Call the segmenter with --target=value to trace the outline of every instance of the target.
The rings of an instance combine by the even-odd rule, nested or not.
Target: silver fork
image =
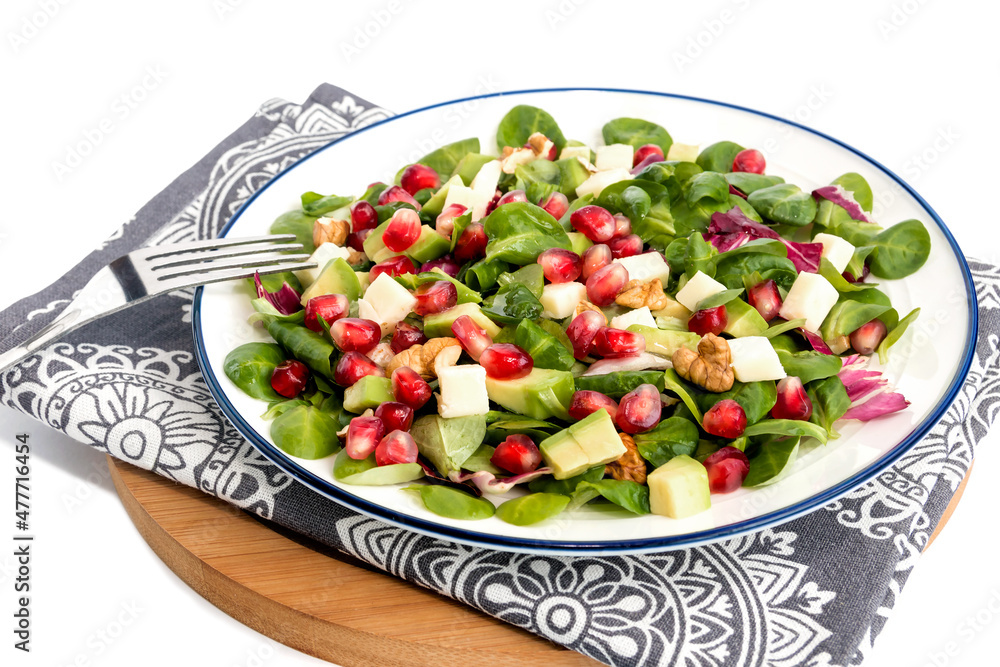
[[[302,243],[292,243],[296,236],[288,234],[203,241],[143,248],[116,259],[97,273],[56,319],[27,341],[0,355],[0,373],[69,332],[91,321],[161,294],[190,287],[235,279],[251,277],[257,272],[264,274],[315,268],[316,264],[307,262],[308,253],[283,254],[303,249]]]

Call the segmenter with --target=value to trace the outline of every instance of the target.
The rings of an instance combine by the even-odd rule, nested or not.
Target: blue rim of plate
[[[409,111],[378,122],[333,141],[315,150],[280,172],[252,195],[218,233],[222,238],[257,197],[275,182],[313,156],[349,138],[410,115],[458,103],[503,96],[559,92],[602,92],[636,94],[685,100],[733,109],[776,121],[813,134],[846,149],[889,176],[923,207],[947,239],[962,271],[969,300],[969,327],[964,357],[947,391],[932,412],[892,449],[861,471],[824,491],[782,509],[757,517],[722,527],[678,535],[613,542],[560,541],[501,536],[453,527],[400,514],[349,493],[301,467],[249,425],[227,398],[206,356],[201,320],[202,287],[197,288],[193,303],[193,330],[197,361],[211,393],[228,419],[265,457],[293,478],[325,496],[356,511],[399,527],[453,542],[508,551],[558,555],[617,555],[665,551],[702,545],[781,524],[820,508],[872,479],[897,460],[919,441],[946,413],[964,382],[972,363],[978,331],[978,309],[975,289],[969,266],[953,235],[938,215],[918,193],[896,174],[864,153],[833,137],[798,123],[764,112],[725,102],[677,94],[628,89],[585,87],[531,89],[479,95],[447,101]]]

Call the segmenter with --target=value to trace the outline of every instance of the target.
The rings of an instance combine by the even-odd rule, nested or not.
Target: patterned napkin
[[[885,622],[899,592],[973,458],[976,443],[985,436],[1000,401],[1000,268],[972,261],[981,311],[981,334],[969,380],[942,421],[898,463],[870,483],[818,511],[778,527],[710,546],[652,555],[620,557],[561,557],[520,555],[463,546],[421,536],[354,513],[299,484],[262,458],[223,417],[207,390],[192,354],[191,290],[166,295],[112,315],[77,332],[0,377],[0,400],[77,440],[301,532],[389,572],[453,598],[610,665],[852,665],[860,663]],[[331,85],[322,85],[302,105],[275,99],[145,206],[111,238],[59,281],[0,313],[0,350],[7,350],[43,327],[99,267],[139,246],[214,237],[230,216],[272,176],[318,147],[392,114]]]

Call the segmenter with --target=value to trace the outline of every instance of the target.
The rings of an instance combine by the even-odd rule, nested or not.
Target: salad
[[[477,137],[446,145],[400,169],[392,183],[374,182],[358,197],[305,192],[300,207],[276,218],[272,233],[293,233],[312,254],[316,269],[256,277],[251,284],[252,322],[266,330],[273,342],[250,342],[229,352],[223,370],[236,387],[265,402],[272,442],[293,458],[330,459],[333,477],[344,485],[397,485],[434,514],[456,519],[498,519],[527,526],[579,507],[681,519],[709,509],[712,495],[772,483],[788,470],[805,440],[833,447],[843,420],[869,420],[907,408],[908,403],[869,362],[877,355],[882,363],[919,312],[899,313],[875,280],[904,279],[927,262],[931,238],[920,220],[908,220],[883,228],[872,219],[873,192],[861,174],[847,173],[810,192],[769,173],[762,153],[727,140],[700,147],[675,143],[666,129],[646,120],[619,117],[604,124],[602,147],[569,140],[545,110],[521,104],[508,111],[496,133],[497,154],[484,153]]]

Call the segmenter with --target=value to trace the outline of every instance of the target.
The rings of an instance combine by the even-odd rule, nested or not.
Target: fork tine
[[[252,259],[253,255],[263,253],[281,253],[295,251],[300,251],[304,248],[301,243],[283,244],[243,245],[217,251],[209,250],[201,250],[181,255],[173,255],[163,258],[167,261],[152,262],[150,268],[153,272],[179,266],[191,265],[202,262],[207,262],[240,257],[247,257]]]
[[[269,242],[274,243],[296,241],[295,234],[278,234],[253,237],[213,239],[165,246],[157,246],[137,251],[146,261],[174,255],[192,252]]]
[[[271,255],[257,255],[251,259],[240,257],[224,261],[186,265],[165,270],[161,273],[156,274],[156,280],[162,281],[189,275],[202,275],[230,269],[237,269],[243,267],[259,267],[279,263],[302,262],[309,258],[309,254],[273,254]]]
[[[172,291],[194,286],[251,277],[256,273],[263,275],[314,268],[318,265],[314,262],[300,262],[300,263],[276,265],[256,268],[248,268],[244,267],[194,276],[182,276],[166,280],[159,281],[158,285],[162,291]]]

